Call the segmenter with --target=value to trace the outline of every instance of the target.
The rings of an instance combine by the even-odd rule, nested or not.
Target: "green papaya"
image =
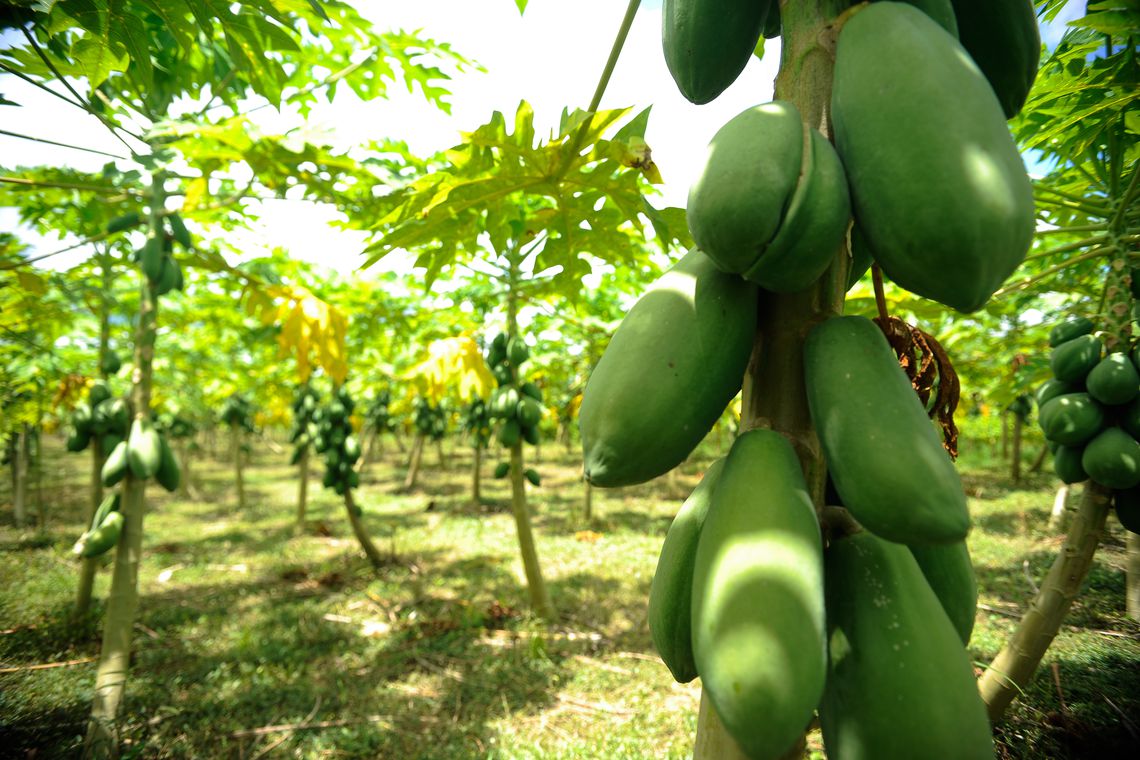
[[[161,240],[155,237],[150,237],[139,252],[139,259],[143,273],[151,283],[156,283],[160,276],[165,255]]]
[[[1121,412],[1119,419],[1120,424],[1133,438],[1140,439],[1140,398],[1137,398],[1125,406]]]
[[[662,21],[662,42],[666,64],[681,94],[692,103],[701,104],[710,102],[734,82],[751,58],[767,22],[772,7],[779,4],[773,0],[664,0],[661,11]]]
[[[119,510],[121,501],[120,494],[116,492],[105,497],[98,507],[91,522],[90,530],[96,530],[111,512]]]
[[[1114,491],[1114,507],[1118,520],[1125,529],[1133,533],[1140,533],[1140,486],[1127,489]]]
[[[780,36],[781,32],[781,14],[778,0],[771,0],[767,17],[762,30],[762,36],[766,39],[772,39]]]
[[[1059,444],[1053,453],[1054,458],[1053,463],[1055,473],[1062,482],[1068,484],[1083,482],[1089,477],[1082,464],[1084,446],[1069,447]]]
[[[498,438],[502,446],[509,448],[518,444],[521,436],[521,427],[518,421],[512,418],[504,421],[499,429]]]
[[[1082,316],[1072,316],[1057,324],[1049,332],[1049,344],[1053,349],[1064,343],[1084,335],[1089,335],[1094,331],[1095,325],[1091,320]]]
[[[85,433],[73,428],[70,432],[66,440],[66,450],[73,453],[81,452],[86,449],[89,444],[91,437],[90,433]]]
[[[1101,432],[1088,443],[1084,450],[1081,460],[1082,466],[1092,480],[1110,488],[1120,490],[1128,489],[1140,483],[1140,443],[1125,431],[1116,427],[1109,427]]]
[[[886,275],[901,287],[966,313],[979,309],[1022,261],[1032,240],[1035,224],[1033,192],[1023,162],[988,83],[951,35],[920,10],[903,2],[876,2],[851,15],[840,32],[836,52],[831,107],[836,145],[848,178],[855,219]]]
[[[104,354],[100,362],[100,369],[103,374],[108,376],[115,375],[121,368],[121,361],[117,354],[111,350],[107,350]]]
[[[1086,393],[1074,393],[1054,397],[1039,409],[1039,423],[1046,438],[1066,446],[1079,446],[1087,442],[1103,429],[1105,422],[1104,408]]]
[[[724,463],[723,458],[717,460],[709,467],[701,481],[681,506],[671,523],[663,543],[651,584],[648,603],[648,623],[654,646],[676,681],[684,684],[698,676],[692,650],[691,607],[694,565],[698,540],[709,506],[711,496],[719,479]]]
[[[124,441],[123,436],[113,432],[104,435],[101,439],[101,450],[104,455],[106,455],[114,450],[118,445]]]
[[[870,268],[873,263],[873,254],[864,236],[856,225],[851,228],[851,237],[850,248],[851,260],[849,266],[847,284],[847,290],[853,288]]]
[[[532,468],[527,468],[524,473],[525,478],[533,485],[537,487],[541,485],[541,478],[538,472]]]
[[[1086,376],[1086,385],[1088,394],[1097,401],[1109,405],[1124,405],[1140,395],[1140,376],[1130,358],[1124,353],[1114,352],[1102,359]]]
[[[322,482],[322,486],[325,488],[332,488],[337,480],[337,471],[330,469],[326,469],[323,475]]]
[[[101,471],[101,482],[106,487],[112,487],[122,480],[129,470],[128,459],[128,441],[120,441],[108,454]]]
[[[540,432],[537,425],[530,425],[520,424],[520,430],[522,438],[529,444],[533,446],[539,445],[540,439]]]
[[[1051,378],[1043,383],[1037,391],[1035,396],[1038,407],[1042,407],[1049,401],[1058,396],[1073,393],[1081,392],[1083,389],[1079,383],[1064,383],[1054,378]]]
[[[155,294],[159,296],[164,295],[177,288],[175,287],[181,279],[180,266],[173,256],[168,255],[164,257],[161,267],[159,276],[155,284]]]
[[[768,290],[787,293],[805,289],[829,267],[843,239],[851,213],[844,171],[830,143],[814,130],[805,126],[796,107],[788,101],[778,101],[747,109],[729,121],[712,137],[704,170],[690,189],[686,214],[695,244],[725,272],[738,273]]]
[[[579,414],[586,477],[594,486],[611,487],[644,482],[667,472],[683,461],[704,437],[739,390],[752,348],[756,322],[757,288],[737,277],[721,273],[701,251],[693,249],[652,285],[626,315],[587,382]]]
[[[540,404],[531,397],[527,396],[520,399],[517,406],[515,415],[523,426],[536,426],[542,418],[542,408]]]
[[[691,608],[693,657],[704,688],[724,726],[749,757],[776,759],[788,752],[809,723],[823,691],[826,668],[821,537],[815,511],[803,479],[800,464],[789,442],[776,431],[756,429],[744,433],[735,440],[726,458],[699,535],[694,563]]]
[[[543,398],[542,392],[534,382],[529,381],[522,384],[519,389],[520,393],[524,396],[528,396],[541,404]]]
[[[289,464],[290,466],[297,465],[300,461],[305,452],[306,447],[302,445],[296,445],[294,448],[290,457]]]
[[[829,661],[826,688],[819,711],[824,744],[829,757],[838,759],[919,758],[926,760],[992,760],[994,753],[990,726],[968,656],[957,631],[907,548],[863,531],[832,542],[825,556],[827,629]]]
[[[510,385],[513,381],[513,372],[509,364],[504,363],[493,367],[492,374],[496,381],[501,386],[505,386]]]
[[[806,340],[804,352],[805,384],[809,408],[836,488],[844,504],[865,528],[888,540],[910,544],[949,543],[964,539],[970,527],[966,499],[957,473],[919,399],[879,328],[865,317],[849,316],[832,318],[816,326]]]
[[[497,464],[493,473],[494,478],[499,479],[505,478],[510,472],[510,462],[501,462]]]
[[[161,437],[153,425],[150,419],[143,417],[136,417],[131,426],[130,433],[127,440],[127,458],[130,469],[134,476],[141,479],[147,479],[153,477],[157,472],[162,461]]]
[[[515,367],[519,366],[529,358],[529,348],[521,336],[517,336],[508,340],[507,349],[507,357],[510,364]]]
[[[88,401],[92,410],[103,402],[109,400],[112,394],[107,383],[101,380],[96,380],[91,385],[88,392]]]
[[[178,213],[171,213],[167,218],[171,234],[174,240],[187,249],[192,248],[192,240],[190,234],[181,217]]]
[[[93,411],[90,405],[85,402],[80,402],[76,404],[71,417],[71,422],[75,429],[82,434],[89,435],[92,431],[93,415]]]
[[[354,463],[359,460],[362,453],[361,445],[355,436],[350,435],[345,438],[344,445],[344,456],[349,463]]]
[[[180,484],[181,469],[177,458],[165,437],[160,435],[160,463],[155,475],[156,482],[168,492],[176,492]]]
[[[506,361],[507,359],[507,337],[506,333],[499,333],[493,339],[488,349],[488,355],[487,362],[489,366],[494,367]]]
[[[109,513],[97,528],[89,533],[82,542],[82,546],[77,545],[77,553],[84,558],[96,557],[105,553],[115,546],[120,537],[124,523],[124,515],[117,510]]]
[[[349,470],[347,477],[347,484],[349,488],[357,488],[360,484],[360,474],[355,470]]]
[[[138,212],[132,211],[115,218],[109,221],[106,227],[106,232],[109,234],[125,231],[137,226],[142,223],[142,217]]]
[[[1055,347],[1051,353],[1050,364],[1055,379],[1066,383],[1083,382],[1091,370],[1100,362],[1103,346],[1100,340],[1093,335],[1083,335],[1073,338]]]
[[[949,544],[908,547],[928,584],[935,594],[959,636],[963,646],[968,644],[975,623],[978,592],[970,555],[965,540]]]
[[[956,16],[960,42],[986,77],[1007,118],[1015,116],[1021,109],[1036,77],[1041,51],[1041,44],[1036,16],[1032,0],[951,0]]]

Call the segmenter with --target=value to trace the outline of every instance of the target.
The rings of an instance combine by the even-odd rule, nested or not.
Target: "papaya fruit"
[[[873,263],[873,254],[865,238],[857,226],[853,226],[851,230],[850,245],[851,260],[849,266],[847,284],[847,289],[850,290],[870,268]]]
[[[112,487],[121,481],[129,471],[128,458],[128,444],[125,440],[120,442],[110,450],[101,470],[101,482],[106,487]]]
[[[1121,411],[1119,418],[1119,424],[1134,438],[1140,440],[1140,398],[1137,398],[1125,406]]]
[[[173,239],[186,249],[192,248],[192,240],[190,234],[181,217],[178,213],[171,213],[167,218],[167,220]]]
[[[134,476],[141,479],[147,479],[153,477],[158,471],[162,459],[161,438],[150,419],[138,416],[131,425],[130,433],[127,439],[127,459],[131,471]]]
[[[112,234],[130,229],[137,226],[142,223],[142,216],[137,212],[133,211],[114,218],[109,221],[106,227],[106,232]]]
[[[361,445],[355,436],[350,435],[345,438],[343,447],[345,459],[350,463],[354,463],[359,460],[362,453]]]
[[[1049,334],[1049,344],[1052,349],[1064,343],[1084,335],[1091,334],[1094,330],[1095,326],[1093,322],[1084,316],[1072,316],[1052,327]]]
[[[96,380],[91,385],[88,392],[88,403],[93,410],[101,403],[110,399],[112,394],[107,383],[101,380]]]
[[[1053,463],[1055,473],[1062,482],[1068,484],[1073,484],[1085,481],[1089,477],[1082,464],[1082,458],[1085,446],[1070,446],[1058,445],[1053,454],[1054,458]]]
[[[516,408],[515,416],[524,427],[536,426],[542,418],[542,408],[540,404],[531,397],[527,396],[520,399]]]
[[[77,453],[86,449],[91,439],[90,433],[84,433],[74,428],[70,432],[66,440],[66,450],[73,453]]]
[[[844,504],[865,528],[888,540],[909,544],[948,543],[964,539],[970,527],[966,499],[957,473],[919,399],[879,328],[865,317],[851,316],[832,318],[816,326],[806,340],[804,352],[805,385],[810,413],[818,434],[834,484]]]
[[[1128,489],[1140,483],[1140,443],[1125,431],[1116,427],[1108,427],[1087,443],[1081,458],[1082,466],[1092,480],[1110,488],[1120,490]]]
[[[347,484],[349,488],[357,488],[360,484],[360,474],[355,470],[350,470],[347,475]]]
[[[1039,409],[1039,423],[1046,438],[1066,446],[1079,446],[1086,443],[1102,430],[1105,424],[1105,416],[1103,407],[1086,393],[1074,393],[1054,397]]]
[[[648,624],[655,648],[676,681],[683,684],[691,681],[698,675],[692,649],[692,624],[691,614],[694,565],[698,540],[709,507],[710,499],[723,467],[723,458],[715,461],[708,469],[695,489],[683,503],[671,523],[663,543],[651,584],[648,603]]]
[[[90,530],[97,529],[111,512],[119,510],[121,502],[120,494],[116,493],[106,496],[102,501],[96,511],[91,522]]]
[[[164,257],[161,267],[159,276],[155,284],[155,293],[158,297],[164,295],[175,289],[175,287],[181,279],[180,267],[176,260],[172,256],[168,255]]]
[[[780,36],[781,32],[781,13],[778,0],[771,0],[768,13],[762,29],[762,36],[766,39],[772,39]]]
[[[505,478],[510,472],[510,462],[501,462],[496,465],[492,476],[497,479]]]
[[[713,100],[735,81],[751,58],[766,24],[771,7],[779,4],[772,0],[664,0],[662,7],[662,42],[666,64],[681,94],[692,103],[703,104]]]
[[[180,485],[181,473],[180,465],[175,454],[164,436],[159,436],[160,444],[160,463],[155,475],[156,482],[167,491],[172,493],[176,491]]]
[[[519,366],[529,358],[529,348],[521,336],[517,336],[508,340],[507,347],[507,358],[510,364],[515,367]]]
[[[724,726],[750,758],[781,758],[803,734],[823,691],[826,668],[821,538],[815,511],[804,482],[799,461],[787,440],[776,431],[756,429],[744,433],[735,440],[726,458],[699,535],[694,563],[691,608],[693,657],[704,688]]]
[[[82,434],[88,435],[93,432],[92,428],[93,418],[93,411],[90,405],[85,402],[80,402],[76,404],[71,417],[71,422],[75,429]]]
[[[533,446],[539,445],[540,439],[540,433],[537,425],[530,425],[520,424],[520,430],[522,438],[529,444]]]
[[[987,79],[1007,119],[1015,116],[1021,109],[1036,77],[1041,51],[1041,44],[1036,16],[1032,0],[951,0],[955,12],[960,42]]]
[[[513,382],[513,372],[509,364],[503,363],[492,368],[492,374],[496,381],[501,386],[507,386]]]
[[[512,418],[504,421],[499,429],[498,438],[502,446],[509,448],[514,446],[519,443],[522,431],[521,427],[518,421]]]
[[[754,285],[719,271],[705,255],[694,248],[652,285],[626,315],[589,378],[580,406],[579,419],[586,479],[595,486],[612,487],[644,482],[667,472],[683,461],[704,437],[739,390],[752,348],[756,322],[757,290]]]
[[[525,479],[536,487],[541,485],[541,478],[538,472],[532,468],[527,468],[524,472]]]
[[[902,288],[966,313],[979,309],[1024,259],[1035,229],[1032,187],[999,105],[983,75],[962,52],[954,37],[914,6],[895,2],[876,2],[851,15],[840,32],[836,52],[831,106],[836,147],[847,175],[855,219],[886,275]]]
[[[827,269],[841,245],[850,215],[850,204],[842,165],[830,143],[817,132],[804,126],[796,106],[784,100],[749,108],[726,123],[711,140],[704,169],[690,190],[686,215],[695,244],[725,272],[738,273],[766,289],[779,292],[796,292],[809,286]]]
[[[141,267],[144,274],[151,283],[157,282],[161,274],[163,262],[165,257],[161,240],[155,237],[150,237],[146,242],[138,254]]]
[[[1085,380],[1088,394],[1097,401],[1109,405],[1124,405],[1140,395],[1140,375],[1130,358],[1124,353],[1114,352],[1102,359],[1088,374]]]
[[[103,355],[100,362],[100,369],[103,374],[108,376],[116,374],[121,368],[121,361],[117,354],[111,350],[107,350]]]
[[[504,333],[498,333],[491,342],[488,348],[487,363],[489,366],[494,367],[506,361],[507,357],[506,344],[507,346],[507,335]]]
[[[104,435],[100,440],[102,454],[105,456],[114,450],[118,444],[124,441],[123,436],[115,432],[111,432]]]
[[[1140,486],[1127,489],[1114,491],[1113,504],[1118,520],[1125,529],[1133,533],[1140,533]]]
[[[99,556],[105,553],[115,546],[119,539],[124,525],[124,515],[118,511],[111,511],[98,527],[85,536],[81,541],[82,545],[77,544],[75,551],[83,558],[89,558]]]
[[[975,623],[978,593],[975,576],[965,540],[948,544],[908,547],[929,586],[934,592],[947,616],[958,634],[963,646],[968,644]]]
[[[926,760],[992,760],[994,752],[989,721],[974,678],[972,667],[959,635],[924,576],[914,556],[905,547],[863,532],[834,540],[825,555],[828,662],[827,685],[818,711],[827,755],[836,759],[919,758]]]
[[[1054,378],[1051,378],[1043,383],[1038,389],[1035,395],[1036,402],[1039,408],[1043,406],[1052,399],[1058,396],[1067,394],[1080,392],[1084,390],[1082,386],[1078,383],[1064,383]]]
[[[520,393],[524,396],[528,396],[541,404],[543,398],[542,392],[534,382],[529,381],[522,384],[519,389]]]
[[[1065,383],[1083,382],[1091,370],[1100,362],[1103,346],[1099,338],[1093,335],[1082,335],[1073,338],[1055,347],[1050,355],[1050,365],[1055,379]]]

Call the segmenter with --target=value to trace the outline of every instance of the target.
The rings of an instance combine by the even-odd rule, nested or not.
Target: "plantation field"
[[[593,492],[593,520],[584,522],[578,452],[546,443],[536,464],[543,485],[530,491],[539,552],[558,614],[551,626],[529,616],[506,481],[489,478],[498,456],[485,460],[482,504],[471,503],[471,449],[448,443],[444,469],[429,446],[417,490],[402,494],[405,460],[389,439],[385,453],[368,467],[357,495],[368,530],[389,558],[374,572],[352,538],[341,500],[311,482],[308,531],[293,535],[298,470],[287,465],[287,444],[260,440],[246,474],[248,508],[238,512],[232,469],[222,450],[193,461],[195,493],[180,499],[151,488],[132,671],[127,691],[124,751],[129,758],[683,758],[691,751],[700,686],[675,684],[653,650],[646,624],[646,601],[656,556],[672,515],[714,454],[715,435],[679,472],[641,487]],[[78,625],[67,623],[78,570],[68,550],[81,530],[90,457],[63,454],[61,441],[48,437],[43,488],[50,526],[45,534],[16,533],[5,505],[0,528],[0,754],[12,757],[68,757],[76,753],[90,708],[102,605]],[[1124,532],[1112,517],[1087,583],[1029,690],[997,729],[999,756],[1011,759],[1130,757],[1140,745],[1140,627],[1124,615]],[[975,525],[970,542],[982,595],[970,653],[979,666],[990,661],[1009,635],[1062,541],[1047,525],[1057,482],[1050,473],[1030,475],[1015,489],[989,446],[964,443],[961,464]],[[110,579],[104,571],[96,582],[96,598],[104,599]],[[820,734],[812,732],[809,746],[822,758]]]

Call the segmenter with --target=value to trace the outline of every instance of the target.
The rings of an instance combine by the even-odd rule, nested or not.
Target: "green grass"
[[[595,520],[584,525],[578,461],[559,447],[543,447],[542,488],[530,489],[540,558],[559,615],[548,625],[529,617],[506,482],[484,478],[484,503],[470,501],[470,451],[457,447],[445,472],[429,447],[418,490],[402,494],[403,459],[390,445],[386,456],[368,469],[359,496],[365,524],[389,560],[375,571],[362,559],[336,496],[312,483],[308,531],[292,535],[298,475],[282,450],[262,444],[247,474],[248,508],[237,510],[231,465],[204,456],[194,462],[197,499],[178,499],[152,488],[140,582],[142,595],[126,709],[127,756],[151,758],[355,757],[414,758],[684,758],[691,750],[700,686],[675,684],[654,653],[647,630],[645,604],[658,549],[672,515],[709,460],[697,457],[677,476],[635,488],[594,492]],[[88,455],[66,455],[51,441],[45,491],[51,522],[44,536],[14,531],[8,508],[0,518],[0,668],[24,668],[0,675],[0,748],[14,756],[73,756],[91,699],[101,608],[81,623],[67,623],[78,570],[68,551],[81,529]],[[1124,616],[1124,538],[1114,519],[1087,585],[1027,694],[996,732],[1003,758],[1115,757],[1135,749],[1140,700],[1140,627]],[[1014,489],[1001,466],[969,446],[962,465],[976,526],[970,540],[983,597],[970,654],[981,665],[992,659],[1017,621],[1006,615],[1022,611],[1061,542],[1046,526],[1056,483],[1046,475],[1033,476]],[[99,575],[95,596],[105,598],[110,573]],[[264,729],[278,724],[318,724],[295,730]],[[32,665],[73,661],[66,667],[30,669]],[[1051,664],[1055,663],[1065,704],[1061,704]]]

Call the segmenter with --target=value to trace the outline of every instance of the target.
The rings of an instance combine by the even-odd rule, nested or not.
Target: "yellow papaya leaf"
[[[24,291],[36,296],[41,296],[45,294],[47,290],[47,284],[44,278],[31,272],[23,270],[17,270],[16,274],[19,285]]]
[[[182,211],[184,213],[192,211],[202,205],[202,200],[208,196],[208,181],[205,177],[201,177],[191,180],[188,184],[186,189]]]
[[[460,400],[467,401],[477,398],[487,399],[496,383],[475,341],[470,336],[459,336],[434,341],[428,348],[428,356],[404,375],[413,383],[421,395],[434,404],[439,404],[451,389]]]

